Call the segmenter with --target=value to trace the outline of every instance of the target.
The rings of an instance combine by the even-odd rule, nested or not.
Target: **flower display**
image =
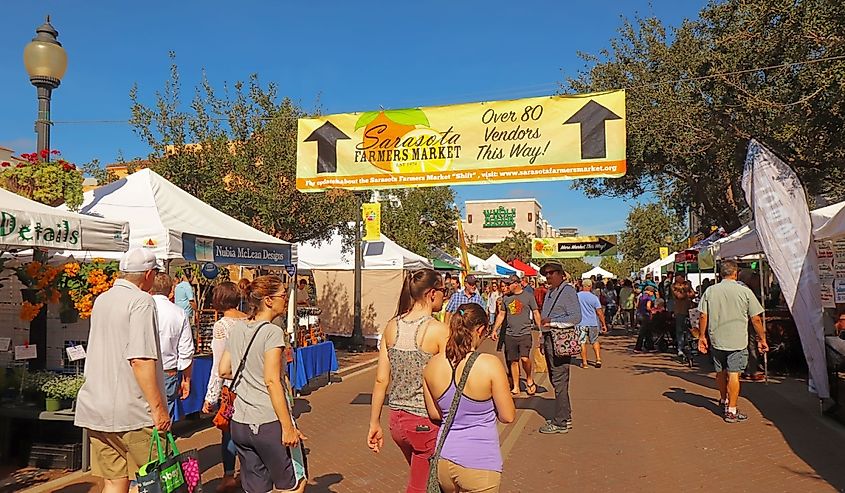
[[[58,280],[62,270],[37,260],[33,260],[14,269],[15,274],[28,292],[29,296],[22,303],[19,316],[21,320],[29,322],[33,320],[47,303],[57,303],[61,294],[58,287]]]
[[[23,153],[15,162],[3,161],[0,165],[0,187],[7,189],[30,199],[52,206],[66,203],[71,210],[75,210],[81,205],[83,198],[83,175],[75,165],[60,157],[59,150],[48,151],[44,150],[39,153]]]
[[[96,258],[87,263],[69,262],[62,267],[58,285],[62,292],[66,294],[69,301],[78,312],[80,318],[85,319],[90,317],[96,297],[110,289],[117,278],[118,268],[118,261],[110,261],[100,258]]]

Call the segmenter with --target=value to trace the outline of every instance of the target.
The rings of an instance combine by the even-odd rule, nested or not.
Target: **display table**
[[[306,386],[309,380],[322,375],[338,371],[338,364],[335,349],[331,340],[314,345],[295,349],[294,354],[294,362],[288,364],[287,370],[292,386],[295,390],[300,390]]]
[[[309,380],[322,375],[338,371],[338,364],[335,349],[331,340],[315,345],[294,349],[294,362],[287,365],[287,372],[294,390],[300,390],[306,386]],[[188,398],[177,403],[176,420],[182,419],[187,414],[201,412],[207,390],[213,360],[211,355],[194,357],[193,366],[191,388]]]

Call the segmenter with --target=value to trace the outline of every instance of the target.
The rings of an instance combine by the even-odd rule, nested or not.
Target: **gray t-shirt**
[[[159,338],[156,321],[156,306],[153,298],[133,284],[119,278],[111,289],[97,297],[92,311],[85,366],[85,382],[79,392],[75,417],[75,426],[103,432],[125,432],[153,426],[150,408],[138,384],[130,363],[132,359],[156,359],[156,370],[162,401],[166,402]]]
[[[715,349],[726,351],[735,351],[745,349],[748,344],[748,322],[750,318],[763,313],[763,308],[751,290],[733,280],[726,279],[706,290],[697,308],[708,317],[707,325],[712,345]]]
[[[230,354],[233,375],[237,370],[250,340],[257,329],[259,331],[246,357],[246,364],[233,390],[237,395],[234,406],[233,421],[244,424],[260,425],[278,420],[270,399],[269,393],[266,387],[264,377],[265,352],[275,348],[285,348],[284,332],[280,327],[271,323],[240,321],[231,328],[227,342],[226,347]]]
[[[533,311],[539,309],[534,295],[525,290],[519,294],[506,295],[503,299],[505,315],[506,335],[515,336],[529,335],[534,325],[533,320]]]

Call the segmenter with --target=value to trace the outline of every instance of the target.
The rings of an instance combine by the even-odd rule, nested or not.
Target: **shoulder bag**
[[[454,396],[451,403],[449,413],[442,427],[440,436],[434,452],[429,460],[429,475],[426,492],[429,493],[439,493],[442,491],[440,487],[438,476],[438,464],[443,445],[455,418],[456,412],[464,390],[469,373],[480,353],[476,351],[470,355],[464,368]]]
[[[580,354],[580,337],[578,329],[572,324],[558,324],[558,326],[552,326],[550,330],[553,346],[553,351],[555,356],[562,357],[571,356]],[[562,286],[554,299],[550,313],[554,308],[566,286]]]
[[[222,387],[220,397],[220,406],[213,420],[213,424],[219,429],[223,431],[228,431],[231,419],[234,412],[234,403],[237,396],[234,389],[238,382],[241,374],[244,369],[248,353],[258,333],[262,327],[269,322],[264,322],[257,327],[245,350],[237,370],[234,375],[230,385]]]

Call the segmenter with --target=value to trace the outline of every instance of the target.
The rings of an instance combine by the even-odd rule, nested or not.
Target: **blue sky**
[[[596,0],[589,2],[532,1],[328,2],[215,1],[77,2],[42,0],[4,4],[4,28],[0,34],[1,95],[0,144],[21,153],[34,150],[35,88],[30,85],[22,63],[22,49],[49,13],[69,56],[69,69],[53,98],[53,121],[128,120],[129,112],[128,91],[137,82],[142,99],[149,103],[168,77],[170,49],[176,52],[185,96],[189,98],[203,68],[216,88],[257,72],[263,82],[276,82],[281,92],[309,110],[319,103],[324,113],[333,113],[537,96],[554,93],[562,81],[584,67],[576,52],[596,53],[606,46],[625,16],[654,14],[673,26],[697,14],[705,0]],[[618,199],[593,198],[569,189],[570,182],[552,182],[457,187],[460,205],[464,200],[537,197],[545,215],[555,226],[578,226],[583,233],[614,233],[623,227],[630,204]],[[127,124],[57,123],[52,131],[52,147],[61,150],[66,158],[80,164],[96,158],[105,163],[114,161],[121,152],[125,158],[144,157],[149,151]]]

